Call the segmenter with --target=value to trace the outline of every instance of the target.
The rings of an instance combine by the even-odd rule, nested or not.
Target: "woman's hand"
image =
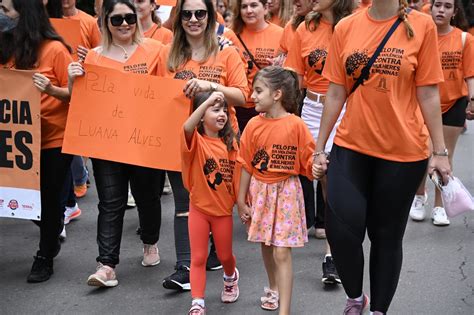
[[[474,100],[470,100],[468,103],[466,110],[466,119],[470,120],[474,120]]]
[[[193,98],[196,94],[196,93],[209,91],[212,89],[211,84],[212,82],[196,79],[190,79],[186,84],[184,88],[183,89],[184,94],[189,98]]]
[[[35,86],[41,91],[39,92],[45,93],[49,95],[51,95],[53,86],[51,82],[47,77],[40,73],[35,73],[32,78]]]
[[[79,45],[77,48],[77,55],[79,59],[79,62],[84,62],[85,59],[89,50],[88,49],[84,47]]]
[[[85,73],[85,72],[81,63],[77,62],[73,62],[69,64],[68,69],[68,73],[69,81],[74,81],[75,78],[79,76],[83,76]]]
[[[433,155],[429,163],[428,172],[431,176],[436,170],[442,177],[443,183],[443,185],[446,185],[449,181],[449,179],[452,175],[451,167],[449,161],[448,156],[445,156]]]
[[[251,210],[249,206],[244,202],[238,202],[237,204],[239,217],[242,223],[244,224],[248,223],[251,218]]]
[[[273,58],[269,58],[266,60],[270,63],[268,64],[279,67],[283,67],[283,65],[287,57],[287,54],[283,53],[280,53],[279,55]]]
[[[326,154],[322,153],[316,156],[315,157],[313,163],[312,172],[313,176],[317,179],[320,179],[325,176],[325,175],[327,171],[327,166],[329,162],[327,158]]]

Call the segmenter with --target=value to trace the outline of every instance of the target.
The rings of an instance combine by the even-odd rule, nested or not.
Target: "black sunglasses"
[[[197,20],[202,20],[206,18],[207,14],[207,10],[194,10],[196,11],[188,10],[182,10],[181,13],[181,19],[185,21],[190,21],[193,15],[194,15]]]
[[[132,25],[137,23],[137,15],[134,13],[127,13],[129,14],[121,15],[114,15],[109,17],[111,24],[116,27],[122,25],[124,20],[125,20],[128,25]]]

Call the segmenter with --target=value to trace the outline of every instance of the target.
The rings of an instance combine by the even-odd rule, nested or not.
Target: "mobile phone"
[[[430,178],[433,183],[434,183],[435,187],[439,189],[441,191],[443,191],[443,183],[442,178],[438,172],[438,171],[435,170],[431,175],[430,173]]]

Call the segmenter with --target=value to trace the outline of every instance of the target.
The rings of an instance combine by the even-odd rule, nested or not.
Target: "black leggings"
[[[336,266],[346,293],[349,298],[356,298],[362,295],[364,260],[362,244],[367,230],[368,236],[371,242],[370,257],[370,273],[371,311],[387,312],[398,283],[402,262],[402,243],[410,207],[416,191],[425,173],[428,160],[413,162],[396,162],[384,160],[362,154],[334,145],[331,152],[328,174],[328,205],[326,215],[326,231]]]

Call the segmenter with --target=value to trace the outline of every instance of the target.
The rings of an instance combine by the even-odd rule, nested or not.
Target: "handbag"
[[[351,95],[364,81],[368,80],[371,68],[386,44],[392,35],[398,27],[403,21],[401,18],[397,18],[396,20],[387,33],[368,62],[361,71],[361,74],[356,81],[353,86],[350,93]],[[406,10],[408,15],[411,11],[411,7]]]
[[[466,188],[462,183],[457,177],[452,177],[446,185],[442,186],[441,195],[443,203],[446,213],[448,217],[454,217],[469,211],[474,211],[474,201],[472,196]]]

